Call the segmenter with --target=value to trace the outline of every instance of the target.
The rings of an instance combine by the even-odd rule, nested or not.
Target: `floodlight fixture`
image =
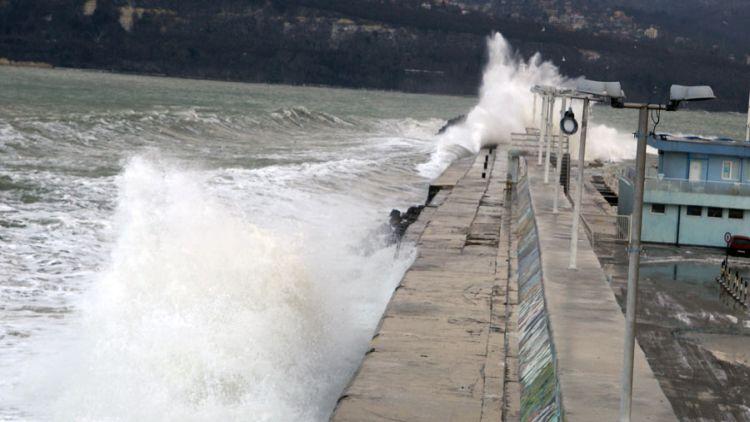
[[[711,87],[709,86],[692,86],[672,85],[670,89],[670,95],[669,102],[666,108],[669,111],[676,111],[681,101],[702,101],[714,99],[716,98]]]
[[[625,94],[621,86],[620,82],[603,82],[584,79],[580,79],[577,84],[576,91],[586,94],[589,94],[602,99],[609,99],[612,107],[619,108],[624,107],[624,102]]]
[[[582,79],[577,82],[576,90],[580,92],[600,96],[618,98],[624,98],[625,94],[621,86],[620,82],[605,82]]]

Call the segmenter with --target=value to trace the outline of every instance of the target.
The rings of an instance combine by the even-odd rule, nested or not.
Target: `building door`
[[[689,176],[689,180],[693,181],[697,181],[702,180],[702,164],[703,164],[702,160],[690,160]]]

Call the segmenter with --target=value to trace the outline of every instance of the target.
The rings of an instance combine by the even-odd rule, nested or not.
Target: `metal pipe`
[[[569,269],[576,269],[577,259],[578,229],[581,210],[584,182],[585,152],[585,145],[587,133],[587,128],[590,98],[584,98],[580,140],[579,144],[578,161],[578,179],[575,205],[574,208],[571,233],[570,256]]]
[[[634,189],[634,198],[628,254],[629,258],[626,309],[626,326],[621,387],[620,422],[629,422],[631,418],[634,354],[636,331],[637,292],[638,285],[641,245],[641,233],[643,209],[644,185],[646,161],[646,150],[648,126],[648,105],[643,105],[639,111],[639,125],[636,161],[636,177]]]
[[[534,126],[536,118],[537,97],[537,94],[535,93],[533,93],[533,100],[532,119],[532,127]]]
[[[546,136],[546,114],[548,101],[546,95],[542,95],[542,100],[541,114],[540,123],[540,135],[538,147],[538,165],[542,165],[542,159],[543,143]]]
[[[560,136],[558,140],[556,156],[556,176],[554,193],[553,202],[553,213],[557,214],[559,212],[558,207],[558,201],[562,164],[562,145],[564,136],[561,129],[560,131]],[[567,103],[567,98],[562,96],[561,102],[560,117],[562,121],[565,110]]]
[[[553,125],[552,125],[554,106],[556,99],[554,96],[551,96],[548,107],[548,111],[546,125],[547,125],[546,154],[545,160],[544,181],[545,185],[549,183],[549,173],[550,164],[551,144],[554,138]]]

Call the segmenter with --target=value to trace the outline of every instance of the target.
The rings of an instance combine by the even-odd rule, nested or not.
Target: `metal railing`
[[[715,181],[696,181],[684,179],[658,178],[649,177],[645,181],[645,189],[647,190],[682,193],[697,193],[742,196],[750,196],[750,183]]]
[[[526,150],[536,150],[539,146],[539,134],[529,133],[511,133],[511,140],[510,145],[515,148]],[[564,152],[568,152],[568,144],[569,142],[567,137],[562,137],[558,135],[550,136],[551,140],[551,148],[554,154],[556,150],[558,142],[562,142],[562,149]]]
[[[581,221],[586,232],[593,246],[598,242],[628,242],[630,237],[631,217],[628,215],[619,215],[597,214],[581,213]]]

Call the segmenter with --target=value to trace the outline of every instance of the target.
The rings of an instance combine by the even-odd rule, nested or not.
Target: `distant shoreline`
[[[37,68],[52,69],[56,67],[51,64],[46,62],[26,61],[15,61],[4,57],[0,57],[0,66],[14,67],[18,67]]]
[[[15,61],[0,57],[0,67],[24,68],[28,68],[52,70],[62,70],[108,74],[119,75],[138,76],[187,80],[233,83],[267,85],[290,86],[315,88],[324,89],[339,89],[344,90],[410,94],[417,95],[427,95],[460,98],[477,98],[477,95],[448,94],[436,92],[407,91],[377,88],[319,84],[298,84],[286,82],[282,83],[267,81],[253,81],[237,79],[222,79],[194,76],[185,76],[160,73],[139,72],[131,71],[94,68],[57,66],[44,62],[22,61]]]

